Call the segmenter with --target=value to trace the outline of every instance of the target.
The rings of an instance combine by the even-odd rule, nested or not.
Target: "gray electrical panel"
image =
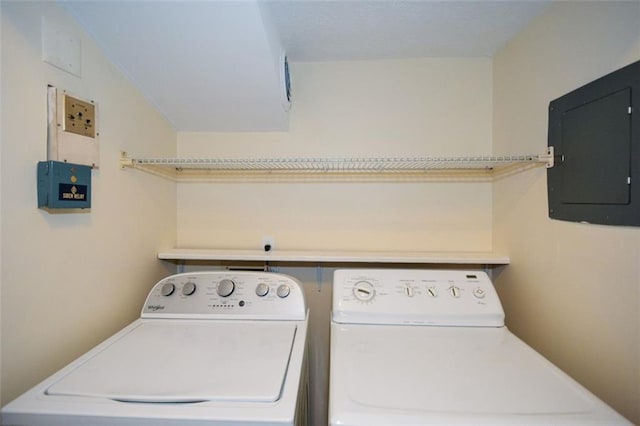
[[[555,166],[547,170],[549,209],[549,216],[554,219],[612,225],[629,225],[640,226],[640,111],[634,111],[634,106],[640,106],[640,60],[571,92],[551,102],[549,108],[548,146],[554,146]]]

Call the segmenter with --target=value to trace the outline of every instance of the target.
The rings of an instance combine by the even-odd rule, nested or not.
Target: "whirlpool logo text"
[[[164,310],[165,308],[165,306],[161,305],[149,305],[148,304],[147,309],[153,312],[159,311],[160,310]]]

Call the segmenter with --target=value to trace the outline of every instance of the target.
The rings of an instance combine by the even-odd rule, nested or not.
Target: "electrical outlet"
[[[275,238],[271,236],[263,236],[262,239],[262,249],[265,251],[270,251],[274,249],[275,247]]]
[[[87,102],[68,95],[64,95],[64,112],[63,131],[72,133],[91,138],[95,138],[96,132],[96,106],[91,102]]]

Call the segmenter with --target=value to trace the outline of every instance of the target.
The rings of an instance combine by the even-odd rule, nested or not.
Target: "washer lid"
[[[101,351],[47,389],[48,395],[91,396],[131,402],[185,402],[218,401],[271,402],[279,399],[285,378],[296,330],[296,324],[278,323],[169,320],[142,320],[139,326]]]

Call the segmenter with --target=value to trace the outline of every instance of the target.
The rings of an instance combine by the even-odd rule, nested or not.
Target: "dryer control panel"
[[[160,280],[151,290],[142,309],[142,318],[196,318],[227,319],[304,320],[306,316],[306,307],[301,284],[294,278],[286,275],[266,272],[246,272],[213,271],[178,274]]]
[[[333,294],[333,321],[340,323],[425,325],[442,326],[459,326],[500,327],[504,326],[504,312],[497,294],[491,281],[484,271],[444,270],[344,269],[334,271]]]

